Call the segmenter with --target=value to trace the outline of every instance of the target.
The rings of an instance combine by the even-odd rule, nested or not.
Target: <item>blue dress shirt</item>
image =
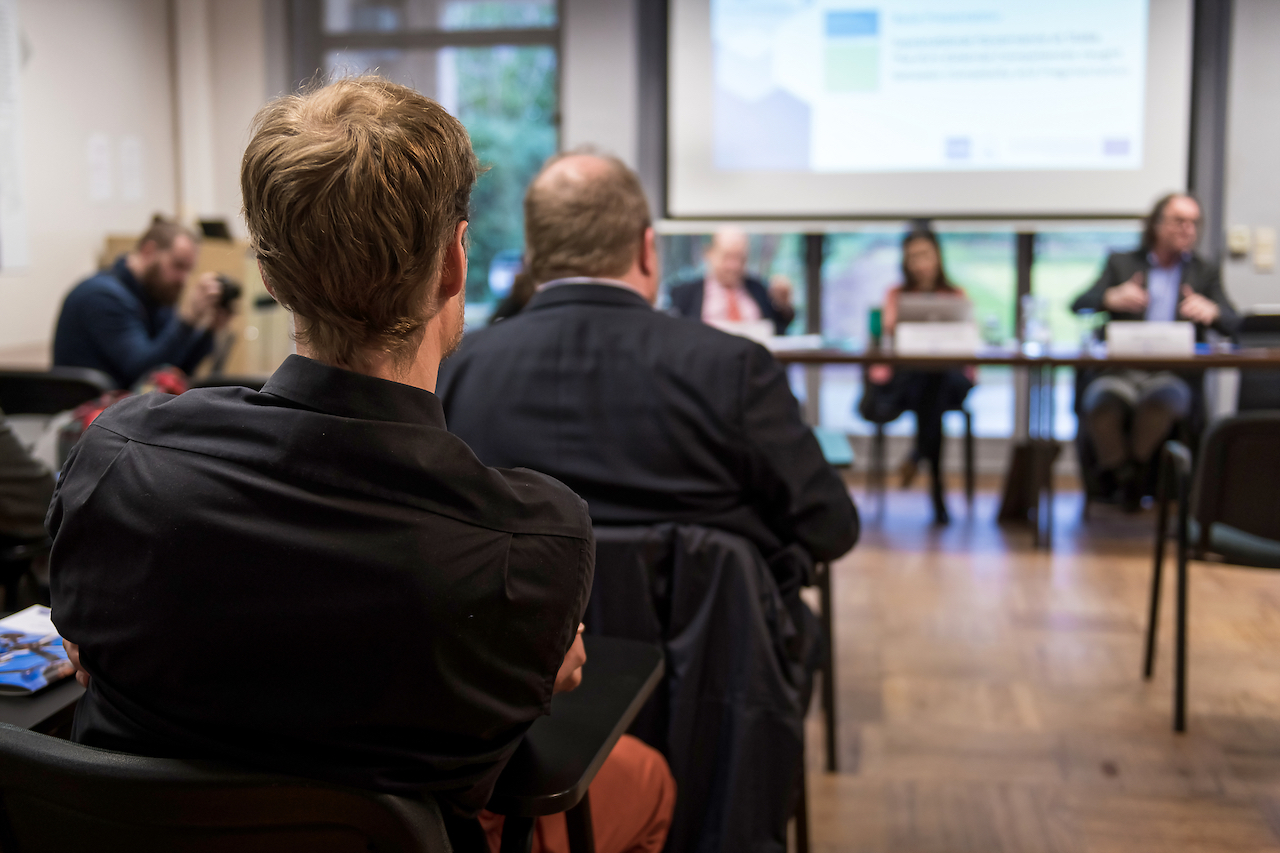
[[[1180,258],[1172,267],[1160,267],[1154,253],[1149,253],[1150,268],[1147,274],[1147,289],[1149,299],[1145,319],[1149,321],[1173,321],[1177,319],[1177,307],[1180,301],[1180,289],[1185,258]]]

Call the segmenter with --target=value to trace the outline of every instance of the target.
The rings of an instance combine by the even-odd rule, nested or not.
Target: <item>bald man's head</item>
[[[636,174],[617,158],[586,153],[570,153],[552,157],[530,185],[525,196],[526,270],[537,283],[568,277],[616,278],[625,275],[644,249],[646,231],[650,225],[648,203]]]
[[[705,252],[708,275],[725,287],[740,287],[744,284],[749,253],[749,239],[743,231],[732,227],[723,227],[715,232]]]

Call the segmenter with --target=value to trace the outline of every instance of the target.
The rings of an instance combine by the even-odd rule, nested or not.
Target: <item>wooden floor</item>
[[[859,487],[854,490],[865,521],[861,543],[834,568],[840,773],[822,773],[822,716],[818,701],[807,724],[811,850],[865,853],[1144,853],[1148,851],[1280,851],[1280,573],[1192,565],[1189,732],[1171,733],[1171,584],[1166,587],[1156,678],[1147,683],[1139,675],[1149,578],[1153,512],[1131,517],[1106,507],[1084,524],[1079,493],[1058,496],[1054,553],[1033,552],[1028,531],[995,525],[996,495],[981,493],[971,513],[953,491],[951,527],[933,529],[923,492],[894,492],[880,521]]]

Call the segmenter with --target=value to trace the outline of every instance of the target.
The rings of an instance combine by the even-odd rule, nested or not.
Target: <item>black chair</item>
[[[588,634],[628,638],[661,645],[666,653],[666,676],[630,731],[666,755],[679,792],[666,849],[669,853],[693,852],[785,848],[788,819],[796,817],[799,850],[807,850],[807,812],[803,768],[803,720],[810,680],[802,664],[794,616],[779,592],[773,574],[756,547],[740,536],[695,525],[662,524],[646,527],[596,527],[596,572],[585,621]]]
[[[838,746],[837,739],[838,725],[837,702],[835,684],[835,659],[836,650],[832,604],[830,563],[815,564],[815,585],[819,592],[821,609],[820,620],[826,653],[823,658],[821,671],[822,681],[822,698],[825,727],[826,772],[838,772]],[[848,436],[831,429],[818,426],[813,428],[827,462],[839,471],[851,470],[856,460]]]
[[[1179,442],[1167,442],[1162,451],[1154,561],[1143,667],[1144,678],[1151,678],[1154,662],[1162,575],[1170,501],[1177,500],[1176,543],[1177,572],[1176,585],[1174,689],[1174,731],[1185,731],[1188,564],[1192,560],[1266,569],[1280,569],[1280,423],[1280,411],[1241,414],[1213,423],[1204,438],[1194,478],[1191,451]]]
[[[93,369],[73,367],[55,367],[48,371],[28,371],[0,370],[0,409],[10,415],[26,414],[49,415],[72,409],[115,388],[115,382],[104,373]]]
[[[1237,396],[1237,411],[1280,410],[1280,370],[1240,370],[1240,378]],[[1236,335],[1236,341],[1241,347],[1280,348],[1280,315],[1266,315],[1251,315],[1243,317]]]
[[[887,475],[886,468],[885,431],[886,422],[873,422],[875,430],[873,436],[868,471],[868,492],[878,495],[880,513],[884,511]],[[975,494],[975,447],[972,414],[966,407],[945,410],[944,415],[958,411],[964,418],[964,482],[966,501],[971,507]]]
[[[18,596],[22,578],[31,573],[34,563],[47,555],[51,549],[52,541],[47,537],[29,540],[16,539],[0,535],[0,586],[4,591],[3,610],[8,611],[18,610]]]
[[[252,853],[282,850],[441,853],[452,849],[435,799],[412,800],[307,780],[229,768],[209,763],[133,756],[80,745],[0,723],[0,843],[6,853],[56,853],[93,850],[137,853],[179,851]]]

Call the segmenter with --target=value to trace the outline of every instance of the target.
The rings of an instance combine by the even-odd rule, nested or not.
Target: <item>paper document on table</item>
[[[754,340],[760,343],[765,343],[774,337],[775,328],[773,322],[769,320],[759,320],[757,321],[706,321],[711,325],[725,332]]]
[[[72,674],[73,668],[67,657],[62,640],[52,622],[50,608],[39,605],[34,605],[0,620],[0,695],[24,695],[33,693]]]
[[[1195,350],[1195,331],[1193,323],[1182,321],[1117,321],[1106,324],[1107,353],[1114,356],[1192,356]]]
[[[894,340],[894,351],[899,356],[967,356],[976,354],[981,345],[981,338],[976,324],[969,322],[901,322],[896,325]]]

